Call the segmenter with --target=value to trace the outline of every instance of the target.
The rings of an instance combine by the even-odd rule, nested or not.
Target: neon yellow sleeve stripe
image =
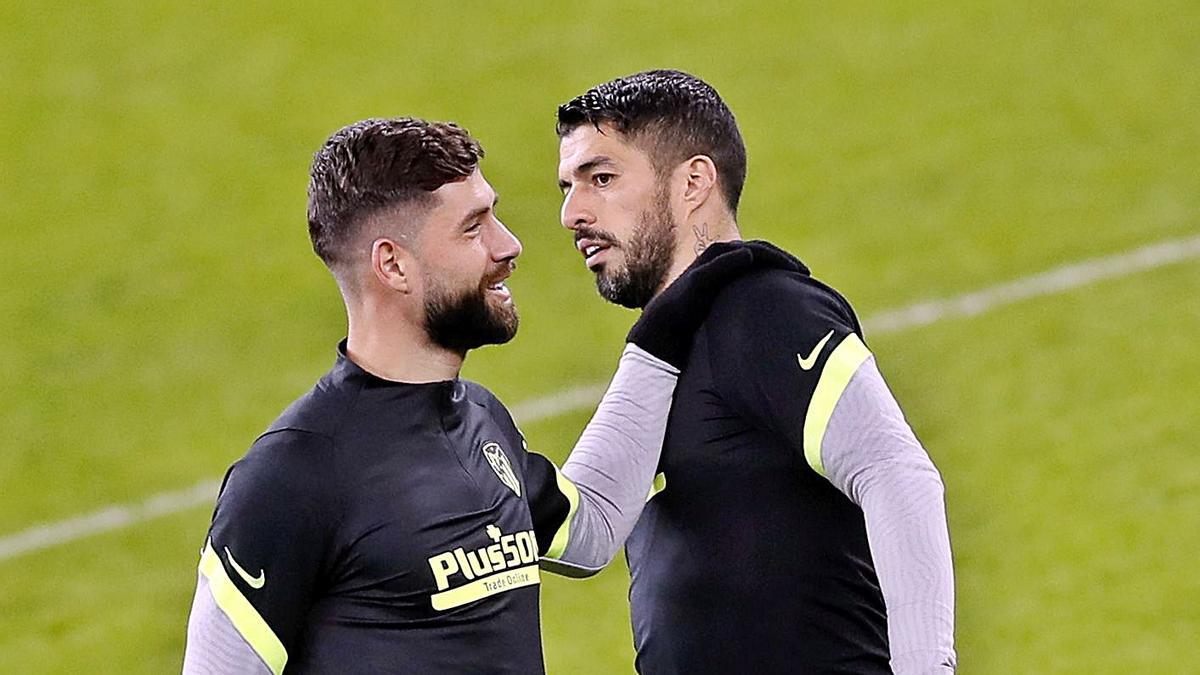
[[[666,488],[666,483],[665,474],[660,472],[654,478],[646,499],[647,502]]]
[[[549,550],[544,553],[544,557],[558,559],[562,557],[569,542],[570,526],[579,504],[579,496],[578,489],[563,475],[556,465],[555,473],[558,489],[567,499],[569,504],[569,509],[565,519],[553,538]]]
[[[210,540],[206,545],[200,560],[199,570],[208,580],[210,590],[216,603],[228,617],[237,630],[275,675],[281,675],[288,658],[284,646],[266,622],[230,579],[214,549]]]
[[[810,466],[821,475],[825,476],[821,452],[821,448],[826,429],[835,407],[857,369],[870,355],[869,350],[856,334],[851,333],[836,347],[824,366],[808,408],[803,429],[803,440],[805,457]]]

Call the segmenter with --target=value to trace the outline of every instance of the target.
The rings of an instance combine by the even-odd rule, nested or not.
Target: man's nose
[[[501,222],[497,219],[496,224],[497,224],[496,233],[492,248],[493,253],[492,256],[494,260],[509,260],[514,259],[520,255],[523,249],[520,240]]]
[[[575,230],[581,227],[595,224],[594,212],[575,191],[571,190],[565,195],[560,215],[561,225],[570,230]]]

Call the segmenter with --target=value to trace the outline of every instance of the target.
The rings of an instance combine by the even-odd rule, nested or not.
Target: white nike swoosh
[[[801,369],[806,371],[811,370],[814,366],[817,358],[824,346],[832,336],[834,331],[831,329],[817,344],[810,353],[808,357],[803,357],[797,352],[797,358]]]
[[[230,564],[240,577],[251,587],[255,589],[261,589],[265,584],[265,570],[261,568],[257,577],[251,576],[233,557],[228,547],[223,547]]]

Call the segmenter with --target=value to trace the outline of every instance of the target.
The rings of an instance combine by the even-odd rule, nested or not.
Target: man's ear
[[[372,245],[371,264],[371,271],[377,280],[389,288],[406,294],[413,291],[413,276],[415,272],[415,261],[409,252],[391,239],[382,237],[375,240]]]
[[[711,158],[705,155],[696,155],[687,160],[681,167],[685,181],[684,186],[683,199],[687,213],[689,214],[702,206],[716,192],[717,184],[717,171],[714,163]]]

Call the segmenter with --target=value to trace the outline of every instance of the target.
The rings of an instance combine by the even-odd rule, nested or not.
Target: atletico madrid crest
[[[521,497],[521,488],[509,461],[501,446],[495,442],[486,442],[483,446],[482,450],[489,464],[503,484],[510,488],[517,496]]]

